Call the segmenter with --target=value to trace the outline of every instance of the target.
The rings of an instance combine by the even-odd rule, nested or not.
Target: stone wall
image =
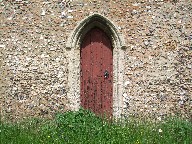
[[[192,76],[191,78],[192,67],[192,1],[181,1],[177,3],[163,2],[156,3],[152,5],[146,4],[134,4],[138,7],[129,15],[126,15],[126,20],[129,24],[125,26],[125,30],[128,35],[128,43],[129,47],[126,54],[126,71],[125,75],[127,76],[125,84],[127,91],[124,96],[125,96],[127,107],[125,112],[140,116],[143,114],[143,116],[147,115],[161,117],[171,114],[171,115],[180,114],[189,118],[192,114],[191,108],[192,88]]]
[[[126,41],[127,47],[125,52],[124,89],[123,95],[119,97],[124,101],[122,115],[127,116],[161,118],[167,115],[181,114],[185,117],[190,118],[192,114],[192,79],[191,75],[192,71],[192,4],[191,0],[116,0],[50,0],[13,0],[0,0],[0,25],[1,29],[0,38],[0,109],[2,118],[16,119],[23,117],[52,117],[55,113],[65,111],[70,109],[70,100],[67,94],[70,88],[68,83],[69,67],[69,63],[73,58],[69,59],[70,50],[66,48],[66,41],[72,31],[79,21],[96,12],[110,19],[118,26],[119,30],[124,36]]]

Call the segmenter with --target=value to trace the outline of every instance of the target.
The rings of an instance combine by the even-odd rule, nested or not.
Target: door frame
[[[123,114],[124,102],[123,103],[124,83],[124,52],[126,48],[126,46],[124,38],[122,34],[118,31],[118,27],[105,17],[97,13],[95,13],[80,21],[78,24],[75,28],[71,33],[66,43],[67,52],[68,66],[68,88],[67,97],[69,101],[68,105],[66,106],[71,110],[78,110],[80,107],[80,45],[85,35],[88,31],[94,27],[97,27],[104,31],[111,39],[113,50],[113,117],[121,117],[121,114]]]

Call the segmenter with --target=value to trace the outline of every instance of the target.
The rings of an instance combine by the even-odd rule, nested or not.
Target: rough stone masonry
[[[70,63],[77,58],[70,55],[71,49],[66,49],[66,43],[70,34],[78,24],[82,20],[95,13],[98,13],[112,21],[117,27],[119,32],[124,36],[126,43],[126,47],[123,58],[124,68],[122,75],[123,79],[121,86],[123,90],[121,95],[117,96],[122,103],[120,116],[130,116],[146,118],[160,119],[170,115],[180,115],[191,120],[192,114],[192,0],[0,0],[0,102],[1,119],[8,119],[15,120],[27,117],[51,117],[58,112],[63,112],[72,109],[74,103],[72,102],[73,98],[69,96],[70,84],[70,80],[74,78],[69,75]],[[75,53],[80,53],[77,48]],[[80,67],[77,62],[77,69]],[[76,85],[79,85],[78,80]],[[79,90],[77,88],[77,95]]]

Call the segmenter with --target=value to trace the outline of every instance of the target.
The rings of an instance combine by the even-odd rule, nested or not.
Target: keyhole
[[[105,70],[104,74],[104,78],[108,78],[109,76],[109,74],[107,70]]]

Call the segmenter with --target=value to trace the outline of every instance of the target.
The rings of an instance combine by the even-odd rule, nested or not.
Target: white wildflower
[[[159,133],[163,132],[162,129],[157,130],[159,131]]]

